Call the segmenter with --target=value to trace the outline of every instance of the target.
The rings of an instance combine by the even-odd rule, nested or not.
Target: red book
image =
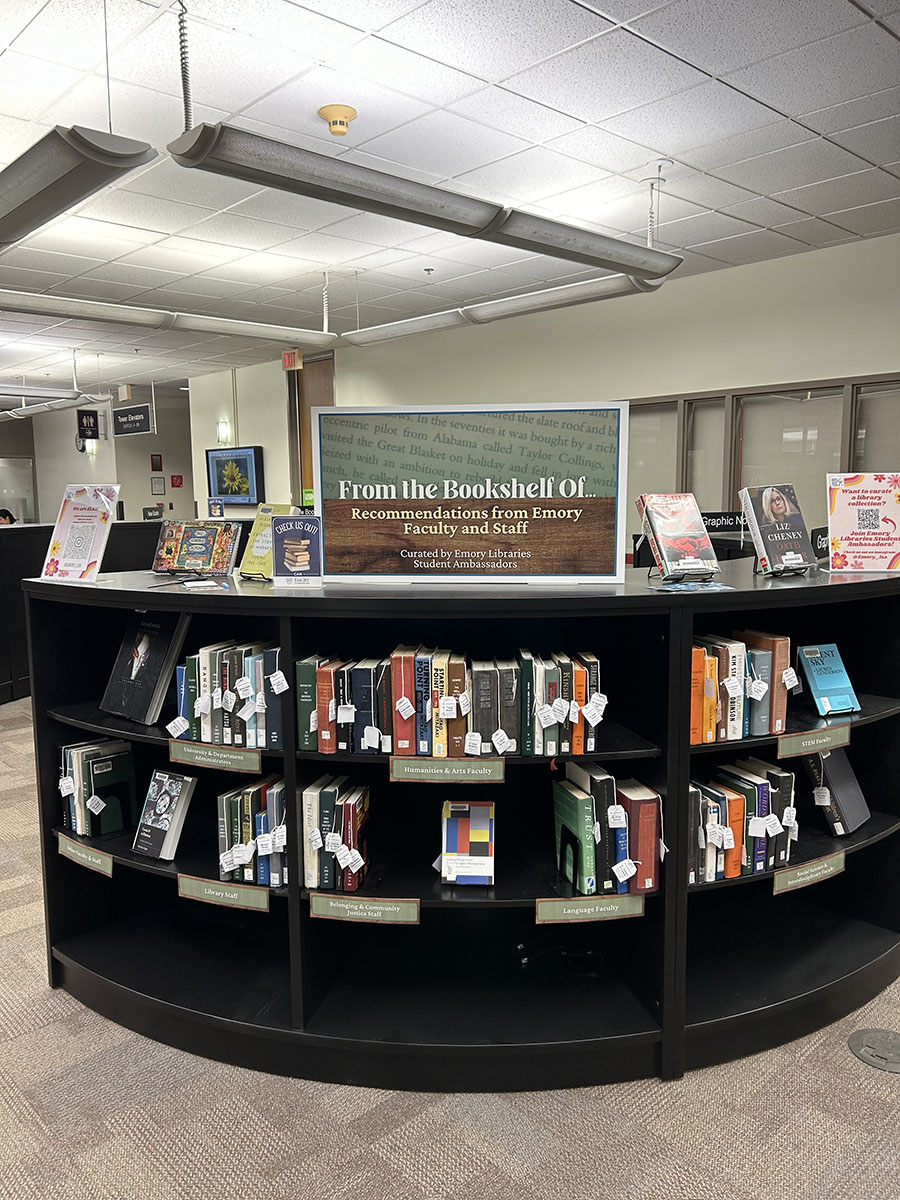
[[[658,869],[660,846],[660,809],[661,801],[658,793],[633,779],[616,781],[617,800],[625,809],[628,816],[629,844],[629,856],[637,867],[637,873],[628,880],[629,894],[652,893],[658,889]]]
[[[416,754],[415,723],[415,658],[418,647],[400,644],[391,654],[391,687],[393,710],[393,751],[395,755],[407,756]],[[409,716],[404,716],[397,707],[405,698],[413,709]]]
[[[343,824],[344,842],[350,851],[359,850],[365,860],[365,847],[364,831],[369,809],[369,788],[361,787],[356,789],[344,799],[344,819]],[[343,873],[343,891],[348,892],[357,891],[365,874],[365,865],[354,871],[348,864]]]
[[[316,670],[317,748],[319,753],[334,754],[337,749],[336,700],[335,691],[335,672],[344,665],[343,660],[333,659],[324,662]]]

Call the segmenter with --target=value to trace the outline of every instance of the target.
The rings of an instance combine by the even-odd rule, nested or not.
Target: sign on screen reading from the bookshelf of
[[[628,410],[622,403],[560,405],[426,407],[395,409],[313,409],[316,511],[322,518],[323,575],[328,579],[366,578],[500,582],[527,578],[609,582],[624,580]]]

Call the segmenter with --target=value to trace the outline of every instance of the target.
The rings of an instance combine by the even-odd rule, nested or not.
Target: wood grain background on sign
[[[445,549],[453,556],[440,569],[462,580],[471,570],[454,568],[455,550],[529,550],[530,559],[517,559],[518,568],[497,570],[497,578],[530,575],[610,575],[615,573],[615,498],[583,498],[570,500],[500,501],[496,506],[504,510],[526,510],[529,524],[525,533],[495,534],[463,534],[458,530],[453,539],[441,534],[414,534],[404,531],[404,520],[365,520],[352,517],[353,510],[368,512],[427,512],[429,516],[410,520],[410,524],[433,525],[442,521],[459,526],[484,523],[450,518],[447,514],[455,507],[488,512],[488,530],[494,525],[490,514],[495,502],[374,501],[324,500],[323,505],[323,539],[327,574],[388,574],[426,576],[440,573],[435,569],[415,568],[414,559],[401,556],[401,551]],[[531,517],[534,508],[545,510],[583,510],[579,520]],[[505,518],[506,524],[515,524],[515,519]]]

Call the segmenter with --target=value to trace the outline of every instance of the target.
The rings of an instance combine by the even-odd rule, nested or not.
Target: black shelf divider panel
[[[900,974],[900,799],[894,769],[900,700],[890,698],[900,647],[900,580],[894,576],[843,577],[822,572],[776,582],[754,577],[748,560],[722,564],[727,592],[673,593],[650,589],[641,570],[616,587],[332,587],[303,597],[275,593],[269,585],[232,579],[215,596],[164,585],[148,572],[122,572],[85,587],[28,580],[25,585],[35,720],[49,980],[116,1021],[194,1053],[279,1073],[377,1087],[491,1091],[572,1086],[659,1075],[672,1080],[691,1067],[751,1052],[811,1030],[865,1001]],[[303,879],[296,783],[333,768],[363,780],[366,763],[389,830],[400,802],[412,801],[424,847],[433,818],[423,803],[437,798],[432,785],[387,782],[384,755],[298,755],[291,664],[320,645],[391,647],[399,631],[434,631],[462,646],[558,644],[572,631],[600,653],[611,716],[600,725],[601,746],[591,759],[613,763],[664,791],[666,855],[659,894],[646,898],[644,918],[564,926],[534,926],[534,899],[571,894],[554,871],[548,833],[550,759],[511,757],[505,783],[491,788],[498,800],[498,882],[492,889],[441,886],[430,856],[376,846],[362,896],[420,899],[419,926],[375,926],[312,918]],[[58,746],[65,726],[132,741],[144,766],[167,747],[168,731],[101,714],[97,705],[130,608],[190,610],[192,645],[230,635],[232,628],[278,638],[291,690],[285,694],[284,749],[265,766],[283,773],[289,810],[289,885],[267,913],[221,908],[177,897],[177,872],[216,879],[214,816],[207,850],[199,828],[173,864],[134,860],[128,835],[92,841],[118,864],[111,880],[59,856]],[[687,885],[688,837],[693,835],[687,787],[698,753],[773,755],[775,737],[689,747],[690,649],[695,629],[726,632],[744,625],[786,632],[793,642],[837,641],[862,701],[849,752],[876,812],[858,833],[838,840],[803,823],[794,864],[846,849],[847,871],[805,891],[774,897],[769,886]],[[821,721],[802,698],[791,699],[788,733],[846,721]],[[514,950],[529,945],[527,970]]]
[[[900,714],[900,699],[889,697],[857,694],[862,710],[856,713],[836,714],[829,718],[822,718],[812,706],[799,700],[790,700],[784,735],[772,735],[729,741],[722,741],[691,746],[690,750],[692,755],[733,749],[736,755],[741,756],[744,748],[764,747],[776,744],[779,736],[823,730],[850,723],[852,739],[853,727],[865,726]]]

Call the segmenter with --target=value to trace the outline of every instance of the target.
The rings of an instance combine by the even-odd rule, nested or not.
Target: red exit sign
[[[300,349],[282,350],[282,365],[284,371],[297,370],[302,369],[303,365],[302,356],[302,352]]]

